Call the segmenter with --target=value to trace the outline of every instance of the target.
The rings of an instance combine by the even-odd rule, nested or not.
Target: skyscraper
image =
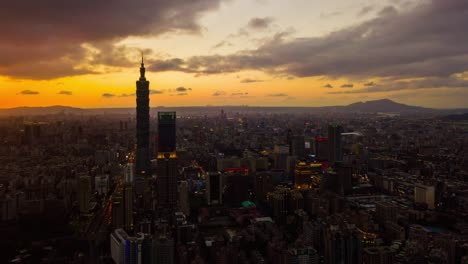
[[[329,160],[332,164],[333,163],[337,161],[342,161],[343,156],[342,154],[341,133],[343,132],[343,128],[341,126],[337,125],[329,125],[328,129],[329,149]]]
[[[165,152],[176,152],[176,112],[158,112],[158,140],[159,138],[158,147],[158,153]]]
[[[136,111],[137,119],[137,138],[136,161],[136,173],[138,177],[143,177],[150,174],[150,170],[149,134],[149,126],[150,128],[149,119],[149,81],[146,80],[145,75],[145,69],[143,59],[142,60],[140,71],[140,77],[138,81],[136,81],[136,99],[137,107]]]
[[[176,143],[176,112],[158,112],[158,132],[159,136],[157,162],[157,202],[160,209],[170,210],[174,210],[177,202],[177,166]]]

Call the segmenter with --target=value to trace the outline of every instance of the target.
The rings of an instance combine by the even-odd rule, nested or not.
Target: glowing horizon
[[[0,108],[60,105],[84,108],[135,107],[135,83],[139,75],[140,52],[144,52],[151,95],[151,106],[195,106],[218,105],[281,106],[321,106],[340,105],[386,98],[410,105],[437,108],[459,108],[468,107],[468,53],[463,25],[468,23],[468,18],[462,14],[468,7],[465,1],[415,0],[399,4],[388,1],[343,1],[335,0],[325,3],[298,0],[289,4],[266,0],[248,1],[200,0],[198,4],[174,1],[170,3],[146,1],[137,4],[123,3],[98,12],[105,6],[98,1],[90,2],[90,10],[85,12],[74,5],[67,6],[63,16],[57,18],[47,17],[47,12],[57,12],[57,8],[45,7],[43,16],[32,13],[37,4],[11,3],[11,10],[27,10],[19,17],[13,17],[7,12],[0,11],[1,31],[6,37],[0,51]],[[74,8],[80,13],[82,20],[67,22]]]

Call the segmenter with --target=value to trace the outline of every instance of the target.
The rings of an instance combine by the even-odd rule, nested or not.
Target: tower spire
[[[141,60],[140,75],[140,80],[146,80],[145,76],[145,72],[144,61],[143,52],[141,52]]]

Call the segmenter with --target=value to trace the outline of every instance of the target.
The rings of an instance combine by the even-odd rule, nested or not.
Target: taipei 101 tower
[[[135,168],[137,177],[142,178],[149,176],[151,176],[150,171],[150,162],[149,139],[150,118],[149,113],[149,81],[146,80],[145,75],[145,69],[143,59],[143,55],[140,70],[140,78],[136,82],[136,101],[137,105],[136,112],[137,123],[136,128],[137,139],[136,158],[136,166]]]

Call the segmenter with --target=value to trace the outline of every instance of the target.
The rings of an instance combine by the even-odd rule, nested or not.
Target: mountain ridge
[[[313,112],[335,112],[350,113],[354,112],[359,113],[377,113],[381,112],[394,113],[419,113],[445,111],[455,112],[459,111],[463,112],[468,110],[468,109],[435,109],[408,105],[396,102],[386,98],[377,100],[361,101],[341,106],[319,106],[321,107],[289,106],[278,107],[274,106],[193,106],[171,107],[157,106],[159,107],[152,107],[152,112],[156,109],[163,109],[166,111],[178,109],[182,110],[223,108],[227,109],[232,108],[261,109],[259,110],[274,109],[280,109],[294,111],[305,110],[309,110]],[[135,109],[131,107],[111,108],[83,108],[58,105],[51,106],[42,106],[38,107],[24,106],[0,109],[0,116],[41,115],[63,114],[80,115],[92,115],[105,113],[110,114],[114,113],[121,114],[133,114]]]

